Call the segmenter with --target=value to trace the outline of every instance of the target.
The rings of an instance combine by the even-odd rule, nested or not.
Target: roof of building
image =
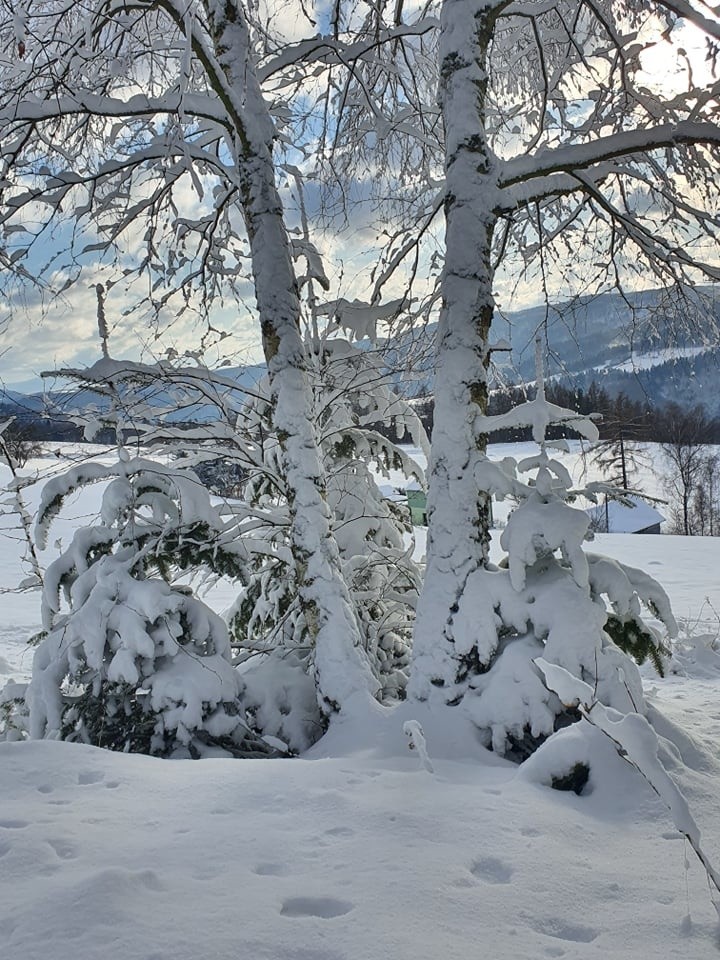
[[[396,502],[405,503],[407,498],[404,490],[401,490],[389,484],[378,484],[378,488],[382,496],[386,499]]]
[[[586,511],[595,525],[599,528],[604,530],[607,515],[609,533],[636,533],[663,522],[666,518],[648,502],[634,495],[628,495],[627,500],[632,502],[635,506],[628,506],[618,501],[612,500],[607,503],[607,514],[605,503],[590,508]]]

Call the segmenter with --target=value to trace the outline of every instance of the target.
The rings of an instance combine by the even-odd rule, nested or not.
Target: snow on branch
[[[185,113],[227,125],[227,114],[219,105],[217,99],[204,94],[168,93],[161,97],[154,98],[143,94],[134,94],[126,99],[86,92],[73,94],[67,94],[50,99],[28,96],[0,113],[0,124],[8,124],[29,122],[34,123],[76,115],[115,118],[144,117],[166,114],[176,115],[181,107]]]
[[[689,145],[720,145],[720,125],[708,122],[695,122],[687,120],[672,124],[664,124],[602,136],[588,143],[567,145],[551,149],[544,148],[530,155],[520,156],[502,163],[499,170],[499,186],[501,190],[523,181],[556,173],[578,171],[615,158],[647,153],[654,150]]]
[[[587,417],[539,397],[533,400],[520,404],[504,414],[479,417],[477,423],[480,432],[487,434],[507,428],[522,427],[531,427],[534,440],[539,443],[544,441],[547,428],[553,424],[566,425],[588,440],[595,441],[599,439],[599,432],[595,423]]]
[[[328,65],[343,64],[362,59],[383,44],[396,42],[406,37],[416,37],[424,35],[439,28],[439,19],[432,17],[425,17],[413,24],[402,24],[380,31],[374,40],[351,43],[331,37],[320,36],[289,45],[278,55],[257,70],[258,78],[262,82],[290,66],[300,65],[306,67],[313,63],[321,62]]]
[[[371,340],[377,339],[377,323],[394,319],[407,304],[404,298],[391,301],[384,304],[370,304],[358,300],[348,301],[344,297],[334,301],[330,301],[317,308],[318,314],[330,316],[342,329],[350,331],[356,339],[361,340],[366,337]]]

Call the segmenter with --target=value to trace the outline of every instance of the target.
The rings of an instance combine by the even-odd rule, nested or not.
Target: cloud
[[[38,377],[41,372],[69,366],[78,367],[89,365],[99,358],[101,347],[98,331],[96,283],[107,281],[107,271],[95,266],[86,268],[77,282],[59,295],[44,296],[38,288],[30,287],[17,296],[10,306],[10,321],[1,341],[4,351],[0,357],[0,378],[8,386]],[[204,333],[207,347],[205,363],[218,364],[227,358],[235,362],[256,362],[261,354],[259,333],[255,317],[242,304],[222,306],[211,312],[211,323],[218,333],[207,335],[207,328],[191,312],[178,316],[166,310],[157,323],[151,323],[139,300],[138,282],[126,289],[118,284],[108,294],[105,308],[110,335],[110,352],[118,358],[151,360],[163,356],[170,348],[179,354],[200,350]],[[137,311],[133,314],[123,315],[131,306]]]

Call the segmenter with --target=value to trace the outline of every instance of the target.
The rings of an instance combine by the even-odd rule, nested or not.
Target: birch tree
[[[258,319],[270,378],[275,428],[280,442],[292,524],[291,540],[300,594],[314,646],[314,670],[324,713],[339,709],[355,692],[373,698],[379,690],[367,663],[343,578],[324,496],[325,480],[311,419],[299,318],[300,305],[293,258],[297,253],[288,237],[272,154],[278,130],[257,74],[258,35],[241,0],[189,2],[178,0],[142,0],[138,3],[52,0],[25,5],[2,0],[0,28],[1,64],[0,126],[3,130],[0,214],[5,240],[0,254],[6,277],[28,282],[42,278],[43,247],[48,261],[46,272],[72,283],[89,256],[116,257],[118,275],[140,274],[149,291],[146,300],[158,318],[163,311],[183,310],[200,294],[200,311],[209,317],[211,304],[239,292],[242,260],[249,256]],[[66,252],[64,260],[47,249],[52,230]],[[186,216],[188,195],[199,212]],[[128,255],[135,246],[141,250],[134,263]],[[314,262],[311,249],[302,248],[308,263]]]
[[[677,3],[617,4],[563,0],[541,3],[444,0],[441,14],[439,86],[445,133],[445,190],[446,244],[436,368],[436,398],[429,503],[428,567],[415,638],[414,693],[424,699],[437,687],[448,702],[458,700],[457,680],[468,673],[468,663],[481,671],[486,667],[470,639],[488,565],[488,497],[480,482],[485,458],[488,387],[495,275],[500,263],[515,260],[525,271],[534,261],[541,286],[554,262],[564,277],[591,276],[596,270],[622,285],[632,262],[664,284],[689,285],[702,276],[717,278],[718,193],[716,183],[720,140],[716,80],[699,86],[689,62],[683,82],[667,90],[644,72],[642,52],[664,30],[661,50],[672,53],[671,39],[680,15],[706,32],[713,67],[720,27],[717,16]]]
[[[427,190],[417,187],[417,196],[435,196],[441,176],[445,229],[435,370],[435,413],[429,481],[427,572],[417,620],[411,692],[423,700],[436,694],[443,702],[456,703],[464,696],[464,678],[487,669],[477,642],[479,597],[489,595],[489,497],[484,485],[487,434],[488,374],[494,344],[490,333],[499,281],[508,289],[529,283],[539,297],[653,285],[687,290],[701,279],[718,279],[718,175],[719,138],[716,67],[720,22],[710,7],[676,0],[615,4],[600,0],[447,0],[424,6],[419,14],[373,5],[365,20],[400,20],[439,14],[437,61],[438,105],[425,102],[420,123],[417,103],[425,94],[412,84],[414,59],[420,58],[424,78],[431,40],[403,43],[402,56],[379,45],[371,62],[356,66],[336,102],[353,104],[345,125],[350,135],[362,134],[368,153],[375,141],[413,143],[417,159],[412,170],[426,175]],[[405,257],[423,262],[416,249],[426,222],[413,235],[409,227],[386,261],[397,268]],[[429,134],[431,115],[442,119],[443,158]],[[384,162],[407,163],[410,146],[384,152]],[[349,140],[342,141],[342,118],[334,141],[343,145],[348,170],[352,169]],[[391,56],[392,82],[383,82],[379,60]],[[700,47],[700,56],[687,54],[684,37]],[[430,216],[438,209],[426,202]]]

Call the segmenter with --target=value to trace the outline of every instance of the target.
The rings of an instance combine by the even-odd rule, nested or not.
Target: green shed
[[[411,521],[413,526],[427,526],[427,494],[415,481],[406,487],[407,501],[411,516]],[[494,526],[492,507],[492,502],[490,505],[490,527]]]
[[[406,488],[407,500],[413,526],[427,526],[427,497],[425,491],[421,489],[417,483],[412,483]]]

